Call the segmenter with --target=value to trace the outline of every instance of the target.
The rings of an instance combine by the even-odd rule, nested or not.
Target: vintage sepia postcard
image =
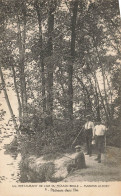
[[[0,196],[58,196],[67,195],[96,196],[102,195],[121,196],[121,25],[120,8],[121,2],[117,0],[0,0],[0,19],[1,23],[0,36],[0,44],[1,48],[0,55],[0,160]]]

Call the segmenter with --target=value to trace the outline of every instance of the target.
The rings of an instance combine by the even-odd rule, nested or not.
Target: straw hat
[[[75,146],[75,149],[80,149],[81,147],[82,146],[79,145]]]

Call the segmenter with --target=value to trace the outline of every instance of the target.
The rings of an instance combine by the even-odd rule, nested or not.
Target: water
[[[13,139],[15,135],[12,131],[10,134],[10,132],[2,130],[0,134],[0,157],[1,161],[0,166],[0,182],[19,182],[20,176],[20,171],[19,164],[21,160],[21,154],[16,152],[10,154],[6,153],[5,145],[8,144],[10,144]]]
[[[9,183],[13,183],[17,182],[21,183],[30,182],[39,182],[38,176],[28,168],[24,167],[24,165],[20,163],[24,162],[23,161],[21,154],[16,151],[17,150],[11,151],[9,149],[9,153],[5,148],[5,145],[10,144],[13,140],[15,136],[14,132],[12,130],[11,133],[3,130],[0,134],[0,157],[1,161],[0,166],[0,183],[8,182]]]

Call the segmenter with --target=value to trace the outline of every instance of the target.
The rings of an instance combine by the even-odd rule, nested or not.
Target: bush
[[[20,145],[20,149],[23,155],[23,156],[27,154],[35,155],[40,156],[44,154],[50,154],[58,152],[62,152],[69,149],[72,151],[72,147],[78,144],[81,144],[81,146],[84,142],[84,132],[81,133],[76,141],[73,146],[71,146],[76,137],[80,131],[82,126],[82,122],[79,120],[75,120],[73,124],[73,130],[71,123],[67,120],[56,120],[58,119],[54,120],[53,127],[51,130],[50,127],[43,129],[43,125],[42,128],[40,125],[39,131],[35,131],[35,135],[25,134],[23,134],[20,138],[21,143]]]
[[[116,126],[112,126],[112,128],[108,131],[107,136],[107,145],[111,146],[120,147],[121,147],[121,129],[120,131],[121,128]]]

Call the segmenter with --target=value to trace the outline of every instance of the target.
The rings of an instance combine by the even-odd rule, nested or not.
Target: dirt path
[[[105,154],[102,155],[102,161],[103,162],[99,163],[93,159],[97,158],[96,157],[96,155],[94,155],[91,157],[90,157],[87,155],[85,155],[86,162],[87,168],[85,169],[75,171],[66,177],[63,181],[65,182],[90,181],[121,181],[121,149],[112,147],[107,147]]]

